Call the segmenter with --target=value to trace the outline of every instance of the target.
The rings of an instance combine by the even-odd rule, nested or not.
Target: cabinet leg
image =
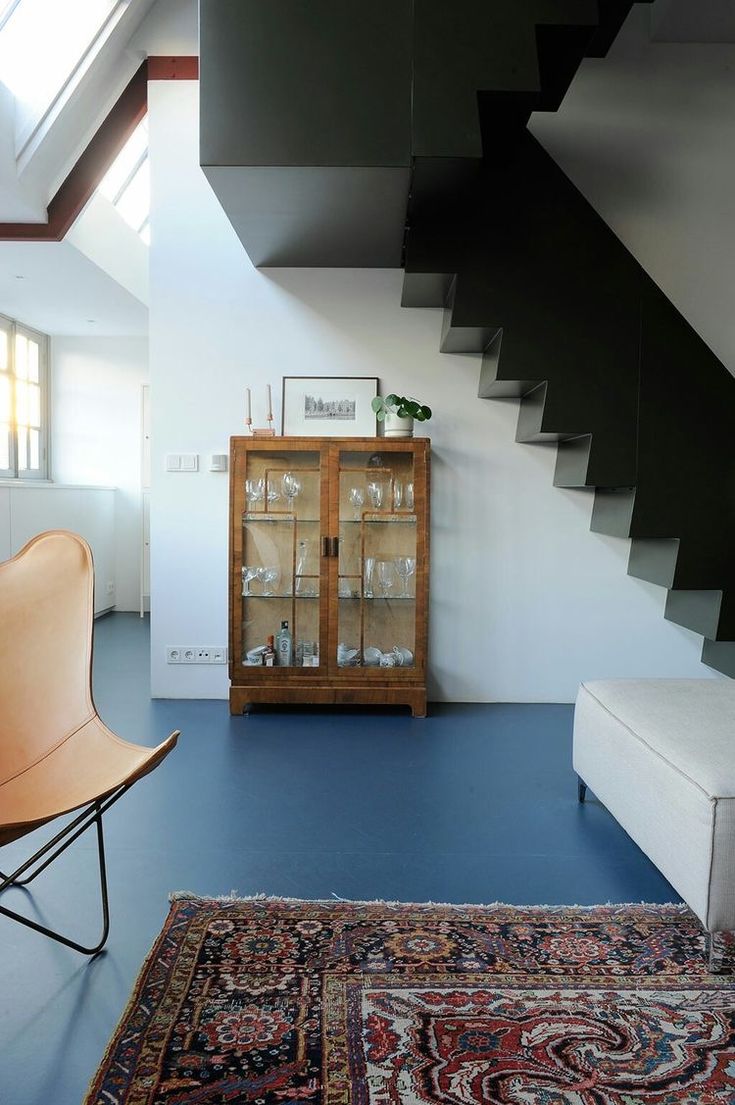
[[[413,718],[425,718],[427,715],[427,703],[425,694],[419,694],[412,699],[410,703],[411,712]]]

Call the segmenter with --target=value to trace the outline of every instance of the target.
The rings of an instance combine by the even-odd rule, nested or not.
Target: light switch
[[[210,472],[226,472],[228,468],[228,454],[211,454],[210,459]]]
[[[198,454],[181,454],[180,459],[180,470],[183,472],[197,472],[199,467],[198,463],[199,459]]]
[[[165,465],[166,471],[173,472],[181,470],[181,455],[177,454],[166,454],[166,461]]]

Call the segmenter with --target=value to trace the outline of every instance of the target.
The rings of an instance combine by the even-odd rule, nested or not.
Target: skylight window
[[[16,100],[16,151],[19,155],[47,114],[81,74],[130,0],[74,0],[71,5],[60,0],[0,0],[0,78]]]
[[[116,208],[123,219],[149,244],[150,236],[149,222],[150,208],[150,168],[148,156],[148,122],[146,116],[132,134],[108,170],[98,189]]]

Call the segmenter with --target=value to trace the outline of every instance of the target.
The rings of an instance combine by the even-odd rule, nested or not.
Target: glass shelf
[[[368,524],[416,524],[416,515],[394,515],[388,514],[382,515],[376,514],[363,520],[353,519],[340,519],[340,525],[355,525]]]
[[[318,524],[320,519],[314,518],[307,518],[286,514],[277,514],[270,512],[245,512],[242,517],[243,524],[256,522],[295,524]]]
[[[246,599],[291,601],[293,599],[300,601],[313,601],[319,599],[320,595],[305,595],[299,594],[295,595],[289,594],[261,595],[263,594],[252,594],[248,595],[241,595],[242,599]]]

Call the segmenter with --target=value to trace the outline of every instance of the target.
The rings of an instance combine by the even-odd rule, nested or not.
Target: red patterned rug
[[[684,907],[514,908],[307,902],[273,899],[235,901],[175,900],[87,1098],[87,1105],[293,1105],[602,1105],[732,1105],[735,1100],[735,987],[731,977],[708,974],[701,926]]]

